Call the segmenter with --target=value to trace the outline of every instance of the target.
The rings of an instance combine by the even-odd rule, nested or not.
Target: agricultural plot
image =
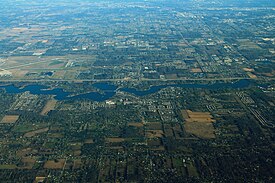
[[[215,138],[215,136],[213,124],[215,121],[210,113],[206,112],[193,112],[190,110],[182,111],[182,116],[185,120],[184,129],[185,127],[186,132],[194,135],[200,138],[211,139],[211,138]]]
[[[1,123],[4,124],[9,124],[14,123],[19,119],[19,115],[5,115],[3,119],[1,120],[0,125]]]
[[[56,106],[57,102],[56,100],[49,100],[44,107],[40,114],[43,115],[47,115],[50,111],[54,110],[55,106]]]
[[[44,166],[45,169],[62,169],[64,167],[66,160],[64,159],[59,159],[57,160],[50,160],[45,163]]]

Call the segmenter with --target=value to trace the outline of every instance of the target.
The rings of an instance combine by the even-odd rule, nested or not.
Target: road
[[[149,79],[145,78],[137,79],[123,79],[125,78],[119,79],[80,79],[82,80],[74,79],[0,79],[0,82],[110,82],[129,81],[133,82],[144,81],[157,81],[161,82],[170,81],[230,81],[246,79],[253,80],[258,80],[256,79],[241,77],[232,77],[230,78],[185,78],[167,79]]]

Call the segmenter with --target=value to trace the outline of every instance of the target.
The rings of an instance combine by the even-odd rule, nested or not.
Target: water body
[[[96,92],[91,92],[77,95],[76,93],[72,92],[66,92],[61,88],[50,89],[49,87],[42,85],[29,85],[23,88],[17,87],[13,85],[1,86],[0,87],[5,89],[7,93],[12,94],[16,94],[26,92],[30,92],[31,94],[38,95],[54,95],[55,100],[68,100],[73,99],[71,100],[78,99],[90,99],[95,101],[99,101],[99,102],[107,100],[115,95],[117,87],[116,86],[105,83],[97,83],[92,85],[94,86],[94,87],[99,89],[102,90],[102,93]]]
[[[73,92],[66,92],[61,88],[50,89],[48,86],[40,85],[29,85],[23,88],[17,87],[13,85],[1,86],[0,87],[5,89],[7,93],[11,94],[15,94],[22,93],[27,91],[32,94],[39,95],[54,95],[56,100],[67,100],[84,99],[88,99],[101,102],[109,99],[115,95],[117,90],[117,86],[105,83],[96,83],[92,85],[92,86],[102,91],[103,92],[91,92],[83,94],[77,94]],[[251,84],[251,80],[240,80],[233,83],[225,83],[203,84],[175,84],[165,85],[153,86],[146,90],[138,90],[134,88],[121,88],[118,90],[125,92],[133,94],[137,96],[144,96],[155,93],[159,91],[164,88],[170,87],[191,88],[198,88],[215,89],[232,88],[230,89],[246,88]]]
[[[229,88],[233,89],[244,88],[248,87],[251,83],[251,81],[249,80],[239,80],[239,81],[232,83],[223,83],[205,84],[178,84],[164,85],[154,86],[150,87],[148,90],[143,90],[141,91],[134,88],[123,88],[119,90],[133,94],[137,96],[145,96],[150,94],[155,93],[159,91],[164,88],[171,87],[190,88],[197,88],[214,89],[218,89]]]

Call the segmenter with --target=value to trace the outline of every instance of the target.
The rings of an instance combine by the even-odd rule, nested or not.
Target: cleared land
[[[62,169],[64,167],[65,163],[66,160],[64,159],[60,159],[56,160],[50,160],[45,163],[44,166],[45,169]]]
[[[25,133],[37,130],[48,127],[48,124],[46,123],[37,123],[35,124],[19,124],[13,127],[12,130],[13,132],[24,133]]]
[[[143,127],[144,125],[145,124],[141,123],[131,122],[133,123],[128,123],[128,126],[139,127]]]
[[[0,123],[5,124],[15,123],[19,118],[19,115],[5,115],[3,119],[2,119]]]
[[[110,138],[106,138],[106,142],[111,143],[118,143],[123,142],[126,140],[124,138],[114,137]]]
[[[164,132],[161,130],[146,130],[145,135],[147,138],[160,138],[164,136]]]
[[[203,71],[199,68],[193,68],[192,67],[191,72],[196,73],[201,73]]]
[[[15,169],[18,167],[14,164],[3,164],[5,165],[0,165],[0,170],[9,169],[10,170]]]
[[[40,114],[43,115],[47,115],[49,111],[50,112],[52,109],[53,111],[55,107],[57,102],[56,100],[49,100],[44,107]]]
[[[184,129],[185,127],[186,132],[194,135],[201,138],[205,138],[207,139],[211,138],[215,138],[213,123],[215,121],[210,113],[206,112],[193,112],[190,110],[183,110],[182,112],[182,116],[185,120]]]
[[[44,128],[29,132],[25,133],[24,136],[25,137],[32,137],[38,134],[46,132],[50,129],[47,127],[48,128]]]
[[[32,169],[36,161],[36,159],[34,158],[29,157],[25,157],[21,159],[21,161],[23,165],[23,166],[19,168],[23,169],[30,169],[28,170]]]

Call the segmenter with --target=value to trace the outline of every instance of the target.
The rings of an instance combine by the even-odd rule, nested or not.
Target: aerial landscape
[[[275,182],[275,1],[268,0],[76,0],[0,0],[0,183],[64,183],[119,183],[157,183],[252,182]]]

